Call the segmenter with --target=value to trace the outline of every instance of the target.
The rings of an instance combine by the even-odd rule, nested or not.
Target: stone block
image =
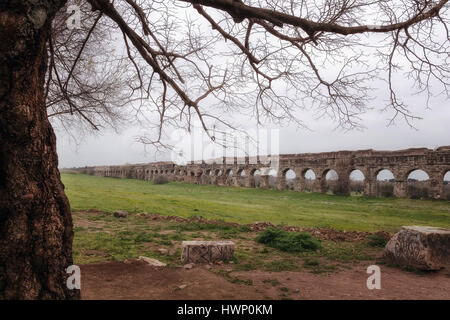
[[[166,264],[156,259],[151,258],[143,256],[141,256],[140,255],[139,260],[143,261],[152,266],[162,267],[166,266]]]
[[[114,217],[119,218],[126,218],[128,216],[128,212],[124,210],[119,210],[114,212]]]
[[[191,263],[210,263],[225,260],[230,260],[233,258],[234,250],[234,243],[231,241],[182,241],[182,255],[181,259],[184,264]]]
[[[412,267],[421,270],[437,270],[450,267],[450,229],[422,226],[404,226],[401,231],[397,233],[391,238],[387,244],[383,255],[386,261],[398,265]]]

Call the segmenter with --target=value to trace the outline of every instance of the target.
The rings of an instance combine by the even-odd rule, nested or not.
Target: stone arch
[[[392,169],[386,168],[380,168],[375,171],[375,172],[376,194],[378,196],[387,197],[391,197],[395,195],[394,188],[395,190],[395,183],[396,179]]]
[[[343,193],[343,189],[342,191],[339,183],[341,178],[337,171],[338,170],[336,170],[332,168],[328,168],[324,170],[323,171],[321,175],[320,185],[320,189],[321,193],[339,194]]]
[[[201,177],[201,183],[204,184],[210,184],[211,182],[211,171],[213,170],[209,169],[205,169],[202,176]]]
[[[424,170],[420,168],[416,168],[408,170],[405,177],[406,185],[406,194],[409,198],[416,199],[425,198],[429,198],[431,194],[430,181],[430,175]]]
[[[365,190],[366,173],[365,175],[362,169],[356,168],[354,168],[350,170],[349,175],[349,186],[350,194],[355,194],[359,195],[364,194]]]
[[[284,168],[286,169],[281,170],[281,177],[279,177],[279,189],[282,190],[288,189],[289,190],[294,190],[295,188],[297,175],[295,171],[293,169],[289,168]]]
[[[449,168],[443,172],[443,187],[441,193],[441,198],[446,200],[450,200],[450,168]]]
[[[326,180],[332,181],[336,181],[339,179],[339,175],[336,170],[331,168],[328,168],[324,170],[322,174],[322,178]]]
[[[250,171],[250,175],[252,180],[252,187],[258,187],[260,186],[261,178],[261,170],[257,169],[259,168],[255,168]]]
[[[210,178],[211,184],[218,185],[221,178],[222,170],[220,168],[216,168],[216,169],[211,170],[210,174]]]
[[[307,168],[302,171],[302,177],[304,177],[306,179],[312,180],[316,180],[317,178],[316,172],[311,168]]]
[[[317,180],[317,175],[314,169],[312,168],[306,168],[301,171],[302,187],[301,186],[302,191],[311,192],[315,191],[315,187]]]
[[[276,170],[272,168],[268,170],[267,175],[267,187],[270,188],[274,189],[278,187],[278,185],[279,179],[277,170]]]
[[[222,178],[221,180],[223,185],[229,186],[233,185],[233,176],[234,172],[233,172],[232,168],[227,168],[222,171]]]
[[[195,172],[195,176],[198,177],[199,177],[203,175],[203,170],[198,170]]]
[[[239,185],[240,186],[245,186],[246,184],[247,174],[245,169],[243,168],[239,168],[237,172],[237,177]]]

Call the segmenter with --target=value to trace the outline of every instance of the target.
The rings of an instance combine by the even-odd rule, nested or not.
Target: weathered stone
[[[421,226],[404,226],[401,231],[397,233],[391,238],[387,244],[383,255],[387,262],[403,266],[407,266],[422,270],[437,270],[450,267],[450,229]]]
[[[234,250],[234,243],[230,241],[182,241],[182,259],[183,263],[208,263],[225,260],[230,260],[233,258]]]
[[[190,264],[185,264],[184,267],[184,269],[190,270],[191,269],[195,266],[194,265],[193,263],[188,263]]]
[[[114,217],[119,218],[126,218],[128,216],[128,212],[123,210],[119,210],[114,212]]]
[[[159,253],[163,255],[168,255],[169,251],[168,250],[164,248],[160,248],[159,250],[158,248],[158,253]]]
[[[141,260],[152,266],[162,267],[166,266],[166,264],[158,260],[151,258],[149,258],[144,256],[140,256],[139,259],[140,260]]]
[[[353,170],[358,169],[364,174],[364,195],[375,196],[380,193],[380,186],[377,180],[378,173],[384,169],[390,170],[394,176],[393,194],[398,197],[405,197],[412,196],[408,188],[408,176],[411,171],[417,169],[423,170],[429,175],[428,188],[428,195],[433,198],[443,198],[450,197],[444,186],[444,176],[450,169],[450,146],[433,149],[420,148],[392,151],[362,150],[299,154],[283,154],[278,157],[276,166],[266,164],[262,157],[249,157],[229,159],[215,159],[219,161],[193,162],[182,166],[172,162],[158,162],[132,165],[87,167],[76,169],[78,172],[92,175],[157,181],[161,177],[170,181],[181,181],[190,183],[255,187],[255,178],[254,174],[258,169],[261,174],[259,187],[267,188],[268,178],[273,179],[267,176],[269,167],[278,167],[277,176],[274,180],[274,185],[284,191],[288,186],[298,191],[313,190],[311,191],[326,193],[328,189],[325,177],[328,171],[334,169],[338,175],[337,185],[340,193],[348,194],[350,190],[349,176]],[[317,177],[313,184],[309,186],[304,173],[311,169]],[[286,173],[290,170],[295,171],[296,177],[291,181],[292,187],[287,184]],[[245,172],[245,179],[240,175]]]

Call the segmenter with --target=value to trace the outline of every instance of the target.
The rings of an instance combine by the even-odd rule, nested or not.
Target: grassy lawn
[[[75,174],[61,174],[72,207],[74,211],[93,209],[109,212],[122,209],[132,213],[145,212],[188,217],[195,215],[210,219],[221,220],[245,224],[260,221],[267,221],[276,224],[311,227],[324,227],[342,230],[374,231],[383,230],[395,233],[401,225],[424,225],[450,228],[450,201],[418,200],[387,198],[348,197],[289,191],[266,190],[245,188],[196,185],[174,182],[162,185],[156,185],[150,182],[130,179],[117,179]],[[107,235],[104,242],[110,241]]]
[[[218,224],[206,224],[152,220],[151,215],[131,214],[126,218],[115,218],[110,212],[74,211],[75,235],[73,249],[75,264],[86,264],[111,260],[121,261],[137,258],[141,255],[157,259],[171,266],[180,266],[181,242],[185,240],[210,240],[225,239],[233,241],[236,245],[232,265],[227,263],[211,271],[223,276],[231,282],[241,283],[242,279],[237,279],[230,274],[230,267],[235,271],[245,271],[258,270],[275,272],[303,270],[318,274],[325,274],[349,268],[353,265],[367,261],[375,261],[381,249],[370,245],[367,241],[355,242],[344,242],[320,241],[320,248],[316,250],[308,250],[300,252],[285,252],[257,242],[258,233],[251,231],[247,228]],[[160,250],[166,250],[168,253],[161,253]]]

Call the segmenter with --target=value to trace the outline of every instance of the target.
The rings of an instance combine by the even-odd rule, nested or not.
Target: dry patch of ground
[[[129,263],[119,262],[107,262],[82,266],[82,299],[173,299],[178,300],[241,299],[449,299],[450,285],[450,276],[444,272],[420,275],[395,268],[382,267],[382,285],[381,290],[368,290],[366,286],[367,276],[364,265],[356,266],[352,269],[328,275],[318,275],[303,271],[297,272],[275,272],[253,271],[227,272],[228,266],[215,266],[209,270],[202,266],[189,270],[179,267],[152,267],[140,261],[133,261]]]
[[[245,225],[208,220],[196,216],[189,218],[173,217],[144,213],[130,213],[127,218],[116,218],[110,213],[90,209],[73,213],[75,228],[74,251],[75,263],[82,266],[82,294],[84,299],[450,299],[450,279],[448,270],[431,273],[404,270],[385,265],[380,259],[383,241],[390,235],[385,232],[372,233],[352,231],[348,232],[322,228],[303,228],[284,226],[274,226],[289,231],[307,231],[322,242],[318,251],[284,252],[257,242],[256,238],[265,228],[274,227],[271,223],[261,222]],[[215,265],[196,266],[190,270],[184,269],[180,260],[182,240],[225,240],[231,240],[237,244],[233,261]],[[381,266],[382,290],[367,290],[367,267],[374,264]],[[169,266],[161,268],[151,267],[135,259],[142,255],[158,259]]]

